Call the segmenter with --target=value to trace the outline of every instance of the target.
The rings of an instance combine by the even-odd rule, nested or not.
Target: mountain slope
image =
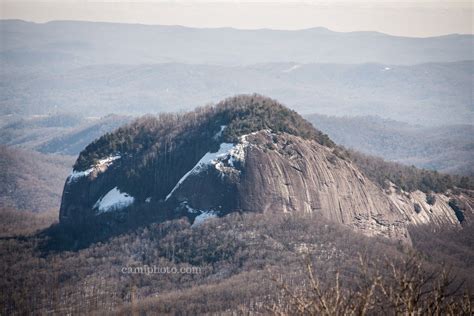
[[[380,156],[387,160],[395,161],[408,165],[414,165],[420,168],[436,170],[440,172],[464,175],[474,175],[474,135],[474,125],[455,125],[431,127],[412,125],[397,121],[382,119],[378,117],[338,117],[313,114],[304,117],[327,134],[336,142],[346,147],[372,155]]]
[[[358,278],[366,282],[367,274],[358,271],[360,254],[383,271],[392,268],[385,263],[397,263],[406,248],[383,238],[366,238],[346,227],[312,214],[276,214],[234,213],[223,218],[210,220],[202,225],[191,226],[187,220],[174,220],[159,224],[148,222],[146,226],[78,251],[51,252],[44,256],[37,253],[38,237],[30,240],[0,240],[0,253],[4,278],[0,278],[0,287],[5,295],[1,296],[2,314],[23,313],[45,313],[52,311],[59,313],[110,314],[131,314],[135,312],[146,315],[167,314],[225,314],[235,310],[237,314],[247,310],[249,314],[268,314],[268,299],[278,299],[280,292],[271,277],[276,277],[296,286],[306,283],[306,278],[299,277],[305,270],[303,256],[308,256],[314,264],[316,276],[321,279],[323,289],[332,288],[337,271],[345,288]],[[415,248],[410,248],[409,254],[418,251],[421,258],[428,260],[429,276],[437,264],[448,263],[459,279],[465,280],[466,289],[470,291],[474,288],[473,259],[473,230],[438,230],[434,235],[428,226],[412,229]],[[120,273],[124,267],[136,269],[155,266],[159,269],[186,269],[197,273]],[[92,289],[98,300],[86,300]],[[131,297],[132,291],[136,292],[137,302]]]
[[[57,211],[60,205],[61,189],[63,187],[64,179],[70,171],[73,163],[73,156],[46,155],[32,151],[11,148],[4,146],[0,146],[0,208],[5,209],[14,209],[24,211],[42,212],[54,209]]]
[[[407,223],[427,222],[450,223],[457,226],[461,221],[448,205],[448,198],[438,197],[436,205],[424,212],[408,201],[399,202],[397,190],[392,197],[360,172],[357,166],[341,154],[337,146],[325,135],[315,129],[297,113],[287,109],[275,101],[258,95],[232,97],[213,107],[202,108],[180,115],[163,115],[158,119],[151,117],[145,118],[104,136],[87,146],[76,161],[73,172],[66,181],[60,212],[60,220],[63,225],[77,225],[81,223],[105,236],[117,227],[124,227],[144,221],[160,221],[185,216],[197,224],[210,217],[223,216],[234,211],[283,213],[292,212],[313,213],[337,222],[348,225],[370,236],[379,235],[409,242]],[[472,212],[471,208],[460,208],[461,212]]]
[[[106,133],[114,130],[120,126],[132,121],[132,117],[116,115],[111,114],[100,118],[85,118],[81,115],[75,114],[54,114],[50,115],[28,117],[14,116],[6,116],[4,122],[0,126],[0,143],[12,147],[20,148],[38,151],[47,154],[77,155],[82,150],[91,142]]]
[[[60,135],[56,135],[47,141],[42,143],[36,149],[43,153],[50,153],[71,155],[75,155],[81,151],[92,141],[98,138],[104,134],[113,131],[119,127],[131,121],[132,117],[116,115],[111,114],[89,123],[88,122],[79,127]]]

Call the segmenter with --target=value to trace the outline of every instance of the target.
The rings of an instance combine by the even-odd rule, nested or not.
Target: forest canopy
[[[129,161],[129,170],[127,178],[137,176],[137,167],[155,165],[173,149],[176,154],[187,155],[191,152],[189,165],[210,148],[216,148],[218,142],[236,142],[240,136],[256,131],[267,129],[277,132],[283,132],[313,140],[334,150],[336,154],[342,158],[351,160],[370,178],[383,188],[387,188],[390,181],[404,191],[443,192],[455,188],[470,189],[474,188],[474,181],[468,177],[454,176],[385,161],[379,158],[348,150],[335,144],[328,136],[320,131],[296,112],[284,106],[277,101],[258,94],[233,96],[224,100],[215,105],[209,105],[197,108],[193,111],[181,113],[166,113],[156,116],[148,115],[137,119],[137,120],[99,138],[87,146],[80,154],[74,166],[75,171],[87,169],[105,157],[118,154],[125,160]],[[213,137],[225,126],[220,139]]]

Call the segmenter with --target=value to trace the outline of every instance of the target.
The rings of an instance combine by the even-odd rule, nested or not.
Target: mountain
[[[123,125],[131,121],[133,117],[116,115],[111,114],[103,117],[89,117],[87,118],[82,115],[73,113],[66,114],[62,113],[36,116],[6,116],[4,122],[0,123],[0,143],[7,146],[37,151],[45,154],[76,155],[88,144],[105,133],[110,132]]]
[[[298,114],[275,101],[258,95],[243,95],[227,99],[214,106],[209,106],[182,114],[163,114],[157,118],[150,116],[138,120],[98,139],[86,147],[77,158],[73,172],[66,181],[60,211],[60,221],[70,236],[86,235],[102,238],[112,233],[151,221],[163,221],[184,216],[196,225],[211,217],[221,217],[233,212],[294,213],[310,213],[351,227],[369,236],[383,236],[409,243],[408,224],[432,223],[457,226],[469,222],[473,207],[469,192],[454,194],[444,191],[455,187],[447,187],[440,193],[425,193],[414,187],[410,193],[395,185],[396,179],[384,188],[361,171],[348,155]],[[433,181],[437,183],[446,179],[431,173],[421,179],[428,189]]]
[[[123,116],[110,114],[99,119],[95,119],[91,122],[86,122],[80,126],[60,135],[56,135],[35,148],[40,152],[47,153],[62,154],[71,155],[75,155],[84,149],[87,144],[105,134],[113,131],[122,125],[126,124],[133,119],[129,116]]]
[[[474,125],[448,125],[433,127],[414,125],[373,116],[357,117],[338,117],[314,114],[304,116],[337,143],[346,147],[372,155],[380,156],[388,160],[446,173],[474,176],[474,167],[472,163],[474,159]]]
[[[433,127],[420,126],[373,116],[347,116],[341,117],[316,114],[311,114],[303,116],[316,127],[325,133],[338,144],[363,153],[380,157],[384,159],[418,167],[446,173],[472,176],[474,172],[471,162],[474,154],[473,138],[474,130],[473,125],[448,125]],[[132,116],[123,116],[111,114],[101,118],[86,118],[78,114],[52,114],[38,117],[2,116],[0,122],[0,143],[9,146],[34,150],[46,153],[77,155],[93,140],[133,120]]]
[[[196,65],[173,63],[137,65],[127,65],[111,64],[80,66],[64,69],[3,68],[0,78],[0,92],[3,97],[0,101],[0,115],[46,115],[58,113],[77,113],[81,108],[81,115],[94,117],[107,115],[111,113],[130,115],[188,110],[200,105],[219,101],[229,95],[241,93],[256,93],[273,96],[303,114],[345,115],[351,116],[377,115],[383,118],[427,126],[436,126],[454,124],[470,124],[474,119],[471,81],[474,65],[472,60],[446,63],[426,63],[415,65],[378,64],[370,63],[353,65],[347,64],[305,64],[289,62],[236,66],[214,65]]]
[[[0,146],[0,210],[8,209],[41,213],[52,210],[57,211],[60,205],[61,191],[65,178],[70,172],[74,159],[72,156],[55,155],[46,155],[33,151]]]
[[[37,63],[63,65],[85,65],[110,63],[123,64],[172,63],[234,65],[254,64],[266,62],[327,63],[360,63],[373,62],[391,64],[412,64],[428,62],[446,62],[472,59],[473,36],[456,34],[438,37],[420,38],[397,37],[375,32],[359,32],[341,33],[319,28],[291,31],[261,29],[257,30],[241,30],[229,28],[206,29],[177,26],[168,26],[66,21],[56,21],[40,24],[16,20],[1,20],[0,25],[2,43],[1,58],[9,63],[29,67]]]
[[[141,314],[266,314],[274,310],[297,314],[293,297],[319,302],[309,295],[317,289],[328,301],[340,291],[333,314],[345,314],[348,305],[354,311],[362,307],[377,315],[387,311],[429,310],[433,305],[443,313],[470,314],[468,293],[474,288],[473,263],[472,192],[449,176],[396,164],[344,150],[295,112],[270,99],[257,95],[244,95],[227,99],[214,106],[204,106],[193,111],[141,117],[91,142],[80,154],[64,186],[59,224],[43,229],[54,221],[52,212],[35,214],[0,209],[0,273],[9,277],[0,279],[0,308],[2,314]],[[8,165],[18,160],[15,177],[20,178],[29,174],[31,162],[44,155],[15,149],[16,159],[9,159]],[[416,289],[402,304],[390,293],[403,293],[408,278],[414,288],[424,290],[420,300]],[[36,164],[31,170],[47,174],[55,172]],[[375,297],[367,305],[364,296],[374,290]],[[446,263],[450,267],[456,278],[444,269]]]
[[[131,117],[111,115],[101,118],[85,118],[81,115],[71,114],[57,114],[33,117],[11,116],[0,122],[0,165],[1,169],[0,178],[0,209],[9,216],[11,211],[42,213],[50,211],[57,217],[65,177],[69,174],[74,162],[74,157],[90,142],[130,121]],[[24,214],[20,214],[15,217],[26,218]],[[31,219],[36,219],[34,214]]]

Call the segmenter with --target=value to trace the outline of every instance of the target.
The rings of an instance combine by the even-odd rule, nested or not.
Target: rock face
[[[60,211],[60,222],[66,222],[81,223],[86,222],[99,213],[99,207],[94,211],[94,205],[103,197],[113,188],[115,175],[118,170],[116,161],[120,159],[120,156],[112,156],[102,159],[96,164],[84,171],[77,172],[73,172],[67,179],[64,187]]]
[[[427,194],[418,190],[410,193],[406,192],[401,192],[397,193],[392,186],[388,195],[388,196],[400,213],[404,214],[409,222],[416,225],[432,223],[432,224],[443,225],[449,224],[456,225],[460,224],[459,220],[453,210],[449,205],[450,198],[443,194],[432,194],[433,198],[432,204],[427,203]]]
[[[230,115],[226,112],[215,114],[203,125],[197,125],[186,141],[170,143],[167,139],[161,149],[155,150],[161,138],[144,141],[126,152],[120,152],[117,145],[110,145],[111,150],[104,152],[103,147],[92,145],[97,150],[86,153],[98,158],[87,169],[75,170],[66,181],[60,213],[60,222],[65,224],[88,223],[100,223],[103,218],[131,218],[144,216],[143,209],[162,215],[161,220],[186,216],[197,224],[210,217],[223,216],[231,212],[263,212],[286,213],[302,212],[311,213],[351,227],[369,236],[382,236],[407,243],[411,242],[407,227],[410,224],[423,224],[427,223],[459,225],[464,217],[461,207],[445,195],[439,194],[429,198],[422,192],[399,192],[393,188],[388,192],[383,190],[364,175],[348,158],[340,158],[335,147],[326,145],[318,133],[306,130],[293,132],[285,124],[265,122],[267,116],[260,106],[247,111],[252,114],[251,119],[242,120],[242,114]],[[275,117],[284,117],[289,125],[299,121],[299,116],[287,117],[296,114],[287,112],[283,115],[271,113]],[[151,154],[142,143],[148,143],[155,153]],[[235,130],[249,131],[235,136]],[[220,122],[215,122],[217,116],[221,118]],[[99,144],[106,143],[100,139]],[[193,117],[196,122],[202,121]]]
[[[305,212],[318,214],[334,221],[354,227],[367,235],[383,235],[393,239],[409,241],[405,224],[406,218],[380,189],[368,179],[351,163],[336,156],[331,149],[310,140],[305,140],[289,134],[277,134],[265,130],[241,137],[236,147],[243,151],[239,161],[231,150],[221,155],[215,162],[202,167],[200,172],[189,175],[172,194],[169,199],[178,205],[185,205],[187,210],[212,210],[221,215],[236,210],[262,212]]]

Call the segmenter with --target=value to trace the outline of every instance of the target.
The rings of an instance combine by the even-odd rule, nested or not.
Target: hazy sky
[[[200,0],[195,1],[187,0],[168,1],[160,0],[112,0],[98,1],[76,0],[47,1],[42,0],[0,0],[0,19],[20,19],[38,22],[44,22],[54,20],[76,20],[192,26],[197,27],[231,27],[247,29],[259,28],[296,29],[323,26],[336,31],[350,31],[373,30],[396,35],[413,36],[429,36],[453,33],[473,33],[473,2],[412,0],[390,1],[384,0],[370,1],[354,0],[350,1],[292,0],[267,1],[263,0],[216,0],[212,1]]]

